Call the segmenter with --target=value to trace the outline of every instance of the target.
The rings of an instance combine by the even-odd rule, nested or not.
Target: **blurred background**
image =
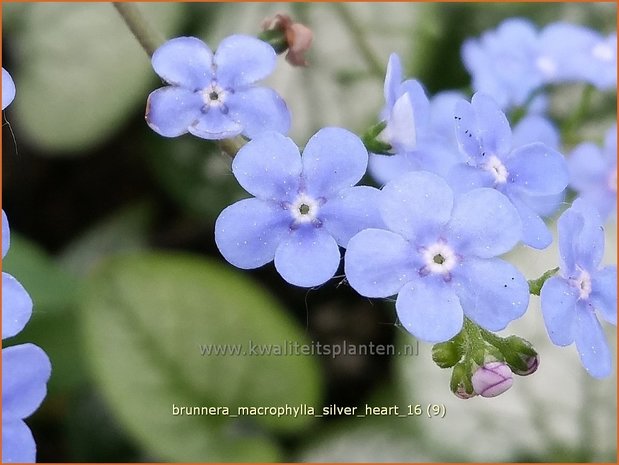
[[[34,299],[34,315],[24,331],[6,344],[34,341],[48,353],[54,365],[47,398],[28,422],[38,443],[38,462],[225,461],[472,461],[583,462],[616,460],[616,375],[602,381],[589,378],[580,364],[575,348],[558,348],[549,344],[535,296],[526,315],[506,330],[532,341],[541,355],[540,369],[532,377],[515,379],[513,388],[496,399],[458,400],[449,390],[450,370],[441,370],[431,362],[431,345],[420,343],[418,356],[202,357],[199,344],[318,342],[325,344],[416,344],[398,324],[392,302],[363,299],[337,278],[312,291],[283,283],[271,264],[249,273],[226,264],[214,245],[213,224],[221,209],[245,195],[231,174],[229,162],[210,142],[187,136],[166,140],[148,129],[143,118],[147,94],[161,85],[145,55],[110,3],[10,3],[2,5],[3,65],[13,76],[17,89],[16,101],[4,112],[2,139],[2,203],[12,227],[12,243],[2,267],[20,280]],[[281,58],[268,83],[284,96],[293,114],[292,136],[300,146],[321,126],[339,125],[360,133],[373,124],[383,103],[382,86],[388,54],[400,53],[408,76],[421,80],[431,94],[446,89],[470,90],[470,80],[459,58],[461,42],[513,16],[527,17],[540,26],[560,19],[588,25],[606,33],[616,29],[615,3],[489,4],[356,3],[352,4],[258,3],[218,4],[142,3],[139,8],[165,36],[195,35],[213,46],[232,33],[257,34],[263,18],[283,11],[315,31],[309,68],[292,68]],[[172,416],[172,406],[220,406],[285,405],[375,406],[444,404],[446,418],[382,417],[355,418]],[[598,94],[579,136],[599,143],[616,115],[616,94]],[[522,246],[510,255],[530,280],[558,263],[555,246],[539,253]],[[565,116],[576,104],[580,89],[567,87],[552,98],[555,115]],[[607,225],[606,263],[616,263],[616,219]],[[607,332],[612,346],[617,347],[614,329]]]

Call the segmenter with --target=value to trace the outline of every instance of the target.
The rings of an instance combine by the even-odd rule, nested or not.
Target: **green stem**
[[[595,89],[593,85],[587,84],[583,89],[578,106],[572,114],[571,117],[566,120],[562,126],[562,135],[566,145],[575,145],[578,141],[577,132],[579,127],[584,120],[588,113],[590,108]]]
[[[559,267],[546,271],[543,275],[538,278],[534,280],[530,280],[528,281],[530,293],[531,294],[539,296],[542,288],[547,279],[555,275],[559,271]]]
[[[335,2],[331,4],[331,5],[342,21],[348,28],[353,38],[361,53],[365,59],[372,74],[381,79],[384,77],[384,66],[372,49],[372,48],[366,37],[362,28],[351,13],[348,7],[345,3]]]
[[[148,55],[152,56],[154,52],[165,40],[164,36],[159,33],[156,29],[151,26],[140,10],[138,5],[134,3],[127,3],[113,2],[113,5],[119,13],[130,30]]]
[[[228,156],[233,159],[241,148],[246,144],[246,140],[241,137],[242,136],[238,136],[230,139],[224,139],[217,142],[222,152]]]

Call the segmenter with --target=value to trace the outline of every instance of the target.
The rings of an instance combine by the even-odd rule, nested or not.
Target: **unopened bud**
[[[508,390],[513,385],[513,379],[511,369],[504,363],[496,361],[487,363],[483,366],[479,367],[472,376],[471,380],[474,391],[483,397],[494,397],[499,395]]]
[[[509,366],[514,374],[522,376],[526,376],[532,374],[537,370],[539,363],[539,356],[535,350],[529,342],[516,336],[510,336],[505,341],[506,343],[503,347],[503,353],[506,362]]]
[[[432,349],[432,360],[441,368],[450,368],[460,361],[463,355],[463,350],[460,341],[450,340],[442,343],[435,344]]]
[[[450,383],[450,389],[456,396],[462,399],[468,399],[477,395],[471,382],[471,369],[470,364],[461,362],[454,366]]]
[[[306,26],[300,23],[296,23],[286,14],[279,13],[274,16],[267,18],[262,22],[263,31],[268,32],[278,31],[282,32],[286,47],[281,47],[278,43],[272,44],[278,53],[282,53],[287,47],[288,52],[285,57],[288,62],[294,66],[307,66],[308,62],[305,58],[305,53],[310,49],[313,38],[313,32]]]

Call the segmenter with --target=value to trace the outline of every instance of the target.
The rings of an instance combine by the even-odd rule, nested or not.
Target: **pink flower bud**
[[[511,387],[513,382],[512,372],[508,366],[501,362],[496,361],[487,363],[483,366],[478,368],[472,377],[472,382],[474,391],[483,397],[494,397],[500,395]]]
[[[288,51],[285,58],[292,66],[307,66],[308,63],[304,56],[306,52],[310,49],[313,38],[313,32],[306,26],[302,24],[293,22],[289,15],[278,13],[274,17],[266,18],[262,23],[263,30],[278,29],[283,31],[288,45]]]

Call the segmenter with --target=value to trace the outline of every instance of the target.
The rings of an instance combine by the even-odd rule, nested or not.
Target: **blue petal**
[[[406,93],[397,99],[388,116],[385,129],[380,135],[381,139],[389,143],[395,152],[409,151],[414,149],[416,145],[416,141],[415,114],[409,94]]]
[[[375,229],[366,229],[355,236],[349,241],[345,256],[345,272],[350,285],[360,294],[367,297],[387,297],[397,294],[404,284],[410,281],[418,274],[413,263],[412,259],[416,254],[412,245],[401,236],[390,231]]]
[[[562,277],[555,276],[548,279],[544,284],[540,292],[541,302],[541,308],[546,328],[551,341],[555,344],[561,346],[565,346],[571,344],[574,340],[575,323],[576,313],[576,303],[579,297],[579,291]]]
[[[494,189],[486,188],[481,188],[470,191],[459,196],[455,199],[452,217],[447,226],[449,233],[449,241],[455,244],[457,252],[484,258],[490,258],[508,252],[522,238],[522,225],[517,211],[506,196]]]
[[[597,272],[591,276],[592,282],[592,291],[590,295],[590,299],[594,307],[600,314],[604,320],[616,326],[617,322],[617,266],[609,266]]]
[[[477,161],[480,158],[483,151],[478,134],[476,114],[471,104],[464,99],[457,102],[454,107],[455,129],[456,138],[461,151],[468,156]]]
[[[473,189],[484,187],[492,187],[494,184],[494,177],[489,171],[471,166],[465,163],[459,163],[452,167],[449,171],[447,178],[449,184],[455,194],[465,193]]]
[[[412,239],[420,234],[435,232],[450,219],[453,202],[453,194],[446,182],[440,176],[427,172],[420,171],[408,173],[390,182],[383,188],[379,206],[380,212],[383,220],[389,229],[403,236],[408,239]]]
[[[593,206],[582,199],[576,199],[568,210],[564,214],[571,211],[582,217],[582,223],[577,223],[578,228],[567,229],[562,227],[560,217],[559,222],[559,242],[564,241],[569,245],[571,243],[575,262],[579,267],[585,270],[591,271],[596,270],[602,259],[604,252],[604,231],[601,218],[597,211]]]
[[[189,126],[188,131],[192,134],[198,137],[209,140],[219,140],[233,137],[240,134],[243,129],[241,125],[233,120],[220,109],[216,107],[212,107],[205,113],[201,112],[199,118],[196,122]]]
[[[517,149],[506,158],[504,162],[508,172],[508,184],[510,189],[515,189],[528,195],[548,195],[560,193],[566,188],[569,179],[565,159],[560,153],[540,143],[533,143]]]
[[[560,136],[559,132],[553,124],[547,118],[537,115],[527,115],[514,127],[512,138],[512,143],[514,147],[519,147],[528,144],[538,142],[542,143],[551,148],[557,150],[560,144]]]
[[[392,53],[389,58],[384,84],[384,94],[386,105],[385,109],[383,111],[382,119],[386,119],[388,114],[393,107],[399,95],[399,90],[402,80],[402,69],[400,60],[398,54]]]
[[[10,230],[9,226],[8,219],[3,209],[2,212],[2,258],[4,258],[7,253],[10,246]]]
[[[299,151],[295,143],[289,138],[275,132],[270,132],[262,134],[248,143],[240,149],[233,161],[232,166],[233,173],[240,184],[246,191],[261,199],[277,201],[293,201],[299,190],[300,178],[303,166]]]
[[[319,217],[327,231],[332,235],[340,246],[346,247],[349,240],[356,234],[364,229],[385,227],[378,210],[379,197],[381,193],[378,189],[367,186],[356,186],[340,191],[336,197],[331,197],[320,209]]]
[[[201,110],[204,105],[202,98],[199,94],[184,88],[167,86],[153,91],[148,97],[146,113],[145,117],[148,124],[154,131],[163,136],[168,137],[176,137],[181,135],[187,133],[190,126],[198,121],[201,116]]]
[[[28,343],[7,348],[2,350],[2,409],[3,421],[27,418],[39,407],[47,392],[46,385],[51,373],[51,364],[48,357],[42,349],[35,345]]]
[[[334,238],[323,228],[317,228],[309,225],[293,231],[286,237],[276,250],[275,259],[275,267],[284,280],[294,285],[302,287],[313,287],[324,283],[333,277],[338,268],[340,261],[340,251]]]
[[[273,90],[269,88],[257,87],[252,87],[227,96],[226,101],[226,105],[229,111],[228,116],[233,120],[239,123],[243,128],[243,134],[250,138],[254,138],[263,132],[272,130],[283,134],[287,133],[290,127],[290,114],[284,100]]]
[[[368,162],[368,153],[360,139],[354,134],[342,128],[329,127],[319,130],[308,142],[303,152],[303,176],[306,183],[307,191],[310,195],[318,197],[322,196],[326,197],[345,188],[351,187],[357,183],[365,173]]]
[[[407,331],[417,338],[423,341],[433,343],[443,342],[452,338],[463,328],[463,311],[458,298],[451,287],[438,280],[418,278],[404,286],[398,295],[396,303],[398,318]]]
[[[236,88],[252,84],[266,77],[271,74],[276,64],[276,54],[273,48],[265,42],[254,37],[242,35],[232,35],[223,40],[219,45],[215,54],[214,61],[216,68],[217,82],[224,87]]]
[[[511,130],[508,120],[495,101],[489,96],[482,93],[477,93],[472,97],[471,104],[475,112],[477,124],[477,134],[481,141],[482,150],[500,158],[511,150],[512,143]]]
[[[186,88],[193,91],[207,87],[213,80],[212,66],[213,62],[213,54],[209,47],[202,41],[194,37],[179,37],[167,41],[155,51],[152,57],[152,65],[156,73],[168,83]]]
[[[552,234],[541,217],[522,199],[516,194],[511,194],[510,199],[512,203],[517,210],[522,224],[522,242],[530,247],[541,250],[549,246],[552,242]]]
[[[34,463],[36,460],[36,445],[30,429],[21,419],[13,420],[8,420],[3,419],[2,424],[2,463]]]
[[[8,338],[16,335],[22,330],[31,317],[33,304],[31,299],[24,287],[12,276],[4,272],[2,274],[2,339]]]
[[[217,219],[215,226],[215,239],[218,249],[227,261],[237,267],[244,269],[250,269],[257,268],[273,260],[278,246],[288,233],[291,222],[291,217],[288,211],[284,210],[280,205],[254,198],[239,201],[223,210]]]
[[[446,139],[450,142],[457,142],[455,137],[454,118],[455,107],[457,102],[464,99],[464,95],[456,91],[443,91],[434,95],[430,101],[430,125],[432,130]]]
[[[570,177],[570,184],[576,191],[587,191],[603,184],[609,172],[607,162],[600,149],[597,145],[588,142],[579,145],[572,151],[568,160],[568,166]]]
[[[596,378],[603,378],[609,376],[612,371],[612,363],[611,354],[603,331],[600,324],[593,311],[582,304],[577,307],[576,319],[575,340],[582,364],[590,375]]]
[[[2,67],[2,111],[13,101],[16,91],[14,83],[9,73]]]
[[[522,316],[528,307],[529,297],[529,287],[525,278],[513,265],[500,259],[482,259],[466,258],[453,273],[453,277],[455,284],[455,292],[459,296],[462,307],[466,315],[481,326],[491,331],[498,331],[503,329],[512,321]]]

